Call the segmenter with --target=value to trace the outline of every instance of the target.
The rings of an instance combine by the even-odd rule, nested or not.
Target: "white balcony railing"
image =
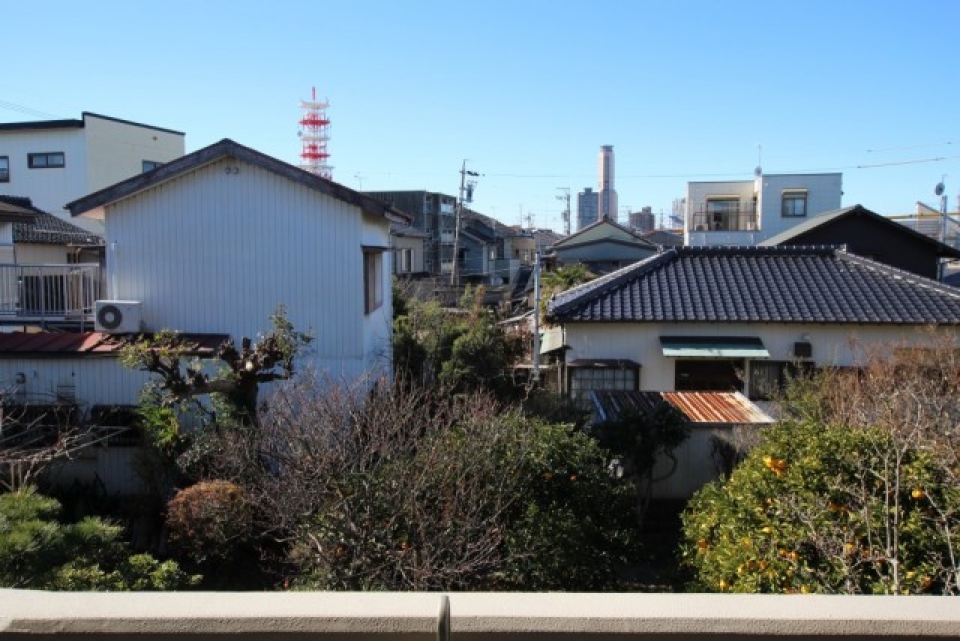
[[[95,301],[102,297],[103,286],[100,266],[96,264],[54,264],[32,265],[0,264],[0,317],[12,317],[27,319],[80,319],[94,314]]]

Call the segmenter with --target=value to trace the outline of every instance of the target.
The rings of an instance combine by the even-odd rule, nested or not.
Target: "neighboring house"
[[[857,366],[865,349],[891,353],[898,345],[921,344],[929,337],[919,330],[935,324],[960,335],[960,291],[834,247],[686,247],[670,249],[646,260],[557,295],[548,304],[547,320],[562,327],[565,355],[564,392],[585,401],[592,390],[702,391],[739,391],[762,406],[784,382],[790,372],[818,366]]]
[[[452,266],[452,257],[456,219],[456,197],[440,193],[421,190],[403,190],[399,191],[371,191],[364,194],[388,204],[405,213],[411,217],[410,227],[426,234],[424,241],[424,271],[434,275],[449,273]]]
[[[34,207],[30,198],[0,196],[0,325],[10,326],[52,325],[79,328],[86,317],[92,315],[94,304],[102,290],[101,269],[104,257],[104,242],[102,237]]]
[[[660,247],[670,248],[683,246],[683,235],[666,230],[658,229],[642,233],[642,237],[649,242]]]
[[[820,174],[761,174],[753,180],[708,182],[688,182],[685,201],[684,230],[685,246],[751,246],[786,230],[818,214],[840,208],[842,195],[842,174],[838,173]]]
[[[596,273],[605,273],[646,258],[657,252],[657,245],[647,240],[639,233],[605,218],[589,226],[554,243],[550,249],[551,261],[558,267],[580,263],[585,265]]]
[[[137,456],[142,456],[140,433],[129,428],[140,391],[149,378],[147,373],[124,368],[117,360],[124,343],[119,337],[101,332],[13,332],[0,335],[0,448],[22,445],[26,442],[41,446],[45,439],[59,439],[61,445],[66,434],[84,435],[77,443],[88,445],[77,449],[47,475],[47,480],[72,488],[75,480],[90,486],[99,481],[108,493],[131,494],[141,489],[143,481],[136,471]],[[211,356],[226,336],[185,336],[192,348],[192,353],[201,358]]]
[[[65,203],[184,155],[184,133],[95,114],[83,111],[81,119],[54,120],[10,123],[0,123],[0,195],[29,196],[37,208],[69,219],[63,209]],[[80,221],[88,230],[100,232],[101,228],[92,221]]]
[[[111,300],[109,322],[118,331],[155,331],[166,328],[184,332],[255,338],[269,328],[270,316],[282,304],[295,328],[315,335],[308,354],[310,363],[335,379],[351,379],[390,370],[391,292],[390,223],[409,223],[409,217],[380,201],[226,139],[68,204],[71,213],[105,221],[107,248],[107,298]]]
[[[391,244],[393,255],[393,274],[407,276],[422,275],[426,274],[425,261],[426,242],[429,238],[429,234],[409,225],[404,225],[393,223],[391,227]]]
[[[810,218],[789,229],[762,242],[760,246],[827,245],[845,245],[848,251],[927,278],[940,279],[944,261],[960,260],[960,251],[906,226],[882,216],[859,205],[855,205]]]

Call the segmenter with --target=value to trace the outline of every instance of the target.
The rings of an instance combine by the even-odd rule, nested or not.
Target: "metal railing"
[[[102,297],[103,286],[101,270],[99,264],[54,264],[32,265],[0,264],[0,317],[14,317],[28,319],[66,319],[90,316],[94,313],[95,301]]]
[[[710,208],[703,206],[694,211],[691,222],[691,231],[755,231],[758,226],[756,207],[751,203],[742,203],[737,206],[729,206],[721,208]]]

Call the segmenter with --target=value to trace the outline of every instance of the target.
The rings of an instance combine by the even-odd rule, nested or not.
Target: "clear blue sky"
[[[0,80],[0,122],[77,117],[85,110],[185,132],[188,152],[227,137],[294,164],[299,161],[299,101],[310,96],[311,86],[331,102],[333,179],[355,188],[458,192],[460,162],[481,173],[473,207],[512,225],[530,213],[536,226],[560,229],[558,186],[575,192],[596,184],[599,145],[614,144],[620,206],[668,211],[689,180],[749,179],[761,153],[766,173],[843,171],[845,205],[860,203],[882,214],[911,213],[918,199],[935,205],[933,189],[944,173],[952,210],[960,189],[960,84],[958,80],[960,4],[957,0],[647,1],[483,0],[478,2],[357,0],[284,1],[210,0],[117,1],[5,0],[2,12],[6,64]]]

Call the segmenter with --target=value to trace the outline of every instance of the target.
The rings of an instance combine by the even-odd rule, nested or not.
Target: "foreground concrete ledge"
[[[960,637],[960,599],[952,597],[883,597],[667,594],[449,593],[451,639],[538,639],[648,639],[736,638],[750,636],[805,638],[910,638]],[[0,635],[3,639],[49,637],[118,637],[198,639],[229,635],[276,639],[310,636],[323,641],[373,639],[408,641],[437,640],[444,595],[437,593],[340,593],[318,592],[261,593],[57,593],[0,589]]]

